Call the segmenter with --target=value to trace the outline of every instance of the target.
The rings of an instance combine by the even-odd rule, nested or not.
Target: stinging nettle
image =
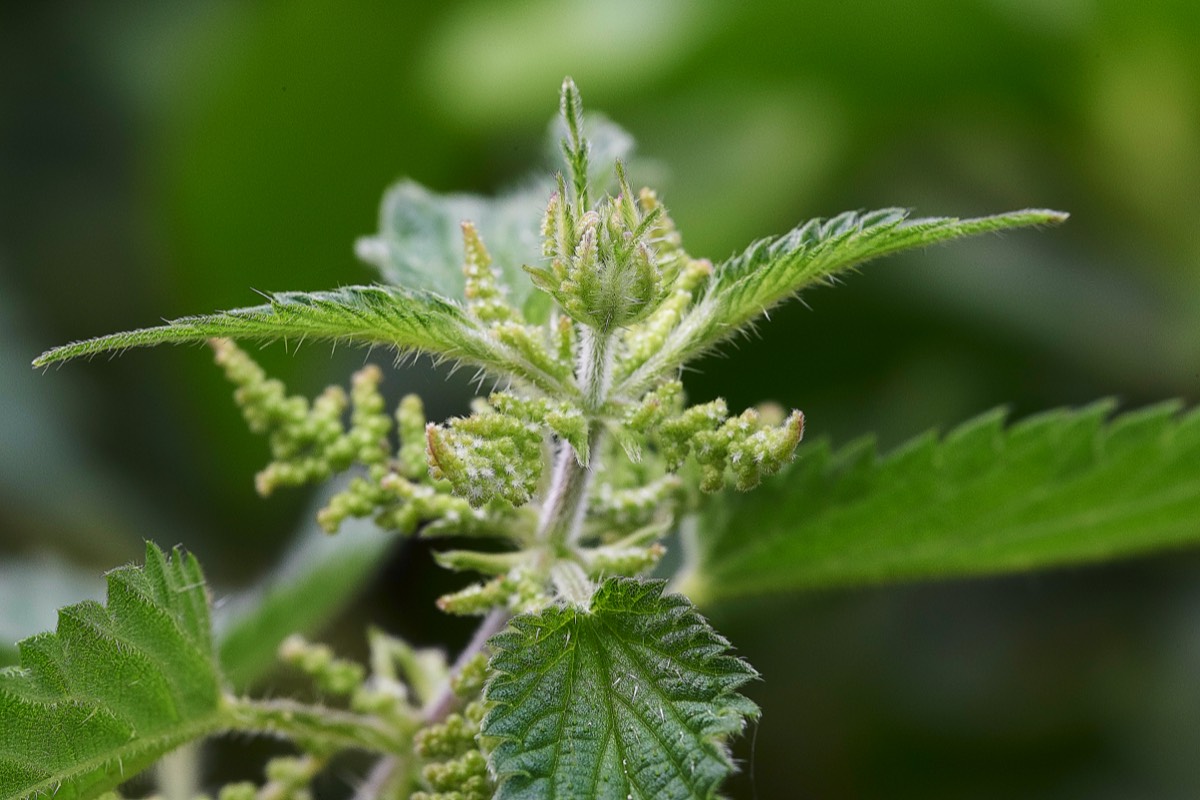
[[[395,536],[453,537],[458,549],[439,549],[438,565],[479,576],[437,602],[445,613],[482,617],[478,635],[455,664],[379,631],[371,631],[369,671],[297,636],[279,637],[281,660],[308,675],[330,702],[320,706],[245,698],[222,675],[235,655],[216,655],[198,563],[178,551],[169,556],[149,544],[146,567],[111,572],[108,606],[72,607],[56,634],[22,644],[22,669],[0,675],[0,715],[0,730],[17,730],[49,758],[0,754],[0,800],[70,788],[79,799],[117,788],[124,776],[191,739],[226,731],[265,732],[292,738],[301,755],[271,762],[265,785],[233,784],[220,798],[306,798],[313,779],[341,749],[363,749],[380,757],[359,793],[363,798],[457,798],[646,797],[711,798],[735,767],[727,744],[760,711],[740,690],[757,676],[674,586],[702,592],[694,534],[675,538],[686,551],[674,576],[660,575],[668,538],[706,507],[705,494],[752,490],[793,462],[805,430],[804,414],[770,405],[736,412],[721,399],[689,406],[680,377],[683,366],[744,331],[773,306],[872,258],[975,234],[1064,221],[1065,213],[1034,209],[973,219],[915,218],[896,208],[813,220],[720,262],[692,256],[657,193],[630,182],[628,137],[600,118],[585,117],[579,92],[569,77],[562,85],[558,131],[563,170],[497,200],[436,196],[411,183],[400,184],[385,197],[380,233],[358,243],[357,252],[380,271],[381,283],[319,292],[273,294],[267,303],[65,345],[39,356],[36,366],[138,346],[208,341],[251,430],[268,438],[271,462],[255,478],[260,494],[345,476],[317,516],[330,534],[353,519],[366,519]],[[290,394],[234,342],[314,339],[390,348],[474,367],[497,386],[464,417],[430,422],[419,398],[409,394],[390,410],[373,364],[312,400]],[[160,694],[144,698],[114,680],[63,682],[62,652],[95,630],[105,652],[151,652],[143,673]],[[38,729],[77,723],[80,742],[48,742]],[[171,676],[167,663],[197,677],[191,688]],[[458,266],[437,258],[445,251],[461,254]],[[447,229],[462,233],[457,243],[439,240]],[[132,656],[113,656],[117,675]]]

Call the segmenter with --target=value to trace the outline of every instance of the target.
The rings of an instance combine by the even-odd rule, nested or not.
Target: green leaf
[[[379,232],[374,236],[359,238],[355,251],[362,260],[377,268],[385,281],[394,285],[429,290],[448,297],[463,297],[464,291],[462,221],[474,222],[509,292],[509,300],[518,307],[525,306],[533,291],[532,285],[521,269],[522,265],[536,263],[541,257],[540,222],[552,185],[547,181],[494,198],[463,194],[436,194],[410,180],[403,180],[386,190],[380,211]]]
[[[104,583],[98,570],[89,570],[62,559],[53,553],[43,553],[36,557],[8,559],[0,564],[0,666],[18,663],[19,659],[15,644],[20,639],[35,635],[53,625],[58,609],[74,601],[103,597]]]
[[[36,367],[104,352],[169,343],[201,342],[214,337],[273,341],[283,339],[305,341],[309,339],[395,347],[402,352],[418,352],[478,366],[499,377],[510,377],[557,395],[568,391],[559,379],[530,362],[516,350],[498,341],[478,322],[469,317],[460,305],[430,292],[379,286],[359,286],[314,293],[287,292],[271,295],[267,304],[208,315],[185,317],[162,326],[108,335],[59,347],[45,353],[33,362]]]
[[[536,291],[521,267],[543,262],[540,224],[550,195],[554,188],[553,172],[562,167],[560,141],[566,134],[565,123],[556,115],[547,134],[547,164],[545,172],[521,182],[520,187],[494,197],[465,194],[438,194],[406,178],[386,190],[380,209],[378,233],[358,239],[355,250],[360,259],[377,269],[384,281],[393,285],[428,290],[454,299],[464,295],[462,221],[473,221],[498,270],[511,302],[523,311],[529,322],[544,322],[550,307],[546,294]],[[634,148],[631,135],[599,114],[586,114],[583,127],[590,144],[590,180],[599,191],[613,184],[615,160],[628,158]]]
[[[724,740],[742,730],[747,717],[757,716],[757,708],[736,691],[757,674],[742,661],[727,653],[728,645],[681,595],[662,595],[663,583],[613,577],[598,589],[588,610],[563,605],[513,619],[511,627],[492,639],[494,675],[484,691],[491,708],[482,724],[482,734],[496,742],[491,758],[500,784],[497,799],[574,798],[682,800],[713,797],[723,779],[734,770]]]
[[[827,220],[814,219],[778,237],[760,240],[736,256],[717,266],[702,295],[667,337],[663,345],[640,364],[626,366],[627,373],[616,390],[618,394],[635,397],[650,389],[657,379],[724,340],[742,332],[771,307],[791,297],[804,288],[877,257],[973,235],[1021,227],[1060,223],[1068,217],[1060,211],[1026,210],[972,219],[942,218],[907,219],[907,210],[892,208],[865,213],[847,212]]]
[[[177,550],[169,559],[155,545],[147,543],[145,568],[122,567],[108,573],[108,607],[90,600],[60,610],[57,632],[37,635],[19,643],[21,665],[0,672],[0,800],[12,800],[45,793],[73,800],[93,797],[115,787],[175,747],[221,727],[221,689],[212,646],[204,578],[195,559]]]
[[[700,516],[698,566],[682,587],[697,603],[768,592],[1010,572],[1066,564],[1105,560],[1200,542],[1200,409],[1180,417],[1178,403],[1161,404],[1106,420],[1115,404],[1106,400],[1079,410],[1056,410],[1030,418],[1004,430],[1004,412],[992,411],[962,425],[939,440],[933,433],[921,436],[881,459],[870,441],[861,441],[834,453],[827,445],[803,446],[795,463],[751,494],[722,496]]]
[[[252,684],[275,665],[278,645],[293,632],[310,635],[319,631],[356,596],[373,573],[383,566],[386,553],[397,540],[394,532],[380,529],[368,520],[348,519],[335,536],[330,536],[311,520],[299,533],[280,564],[252,588],[234,596],[220,606],[215,622],[222,672],[236,688],[242,689]],[[326,501],[333,491],[328,490],[322,494]],[[304,518],[314,520],[313,513]]]

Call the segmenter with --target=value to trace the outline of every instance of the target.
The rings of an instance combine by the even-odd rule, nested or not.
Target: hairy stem
[[[386,724],[378,718],[319,706],[312,706],[286,700],[261,701],[244,698],[228,698],[228,730],[282,734],[290,738],[318,742],[339,748],[353,748],[385,753],[403,753],[410,747],[411,737],[416,728],[415,720],[411,730],[401,730],[395,726]]]
[[[565,442],[560,442],[552,483],[542,512],[538,538],[557,554],[564,554],[568,547],[577,537],[577,531],[581,528],[586,504],[586,497],[592,470],[579,464],[573,449]],[[594,448],[599,437],[596,431],[589,436],[589,448]]]
[[[588,489],[593,471],[590,467],[580,464],[572,447],[565,440],[559,444],[551,485],[543,506],[537,537],[555,553],[563,553],[577,540],[582,529]],[[594,416],[607,399],[611,383],[613,335],[609,332],[581,326],[580,351],[577,367],[577,379],[582,391],[584,411]],[[601,441],[602,427],[592,418],[587,451],[595,455]]]
[[[581,324],[579,360],[576,367],[578,383],[581,388],[584,411],[595,414],[603,405],[606,400],[610,389],[613,357],[612,348],[614,337],[610,331],[596,329]]]

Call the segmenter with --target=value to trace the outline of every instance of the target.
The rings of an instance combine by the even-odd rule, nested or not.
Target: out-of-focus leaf
[[[222,600],[219,605],[215,624],[220,662],[225,675],[236,688],[243,689],[251,685],[275,664],[278,646],[290,633],[315,634],[351,602],[369,579],[383,564],[388,550],[396,540],[396,533],[378,528],[366,519],[347,519],[335,535],[326,534],[316,523],[314,511],[280,563],[251,588]]]
[[[356,244],[356,253],[361,259],[377,268],[385,281],[393,285],[427,289],[448,297],[459,298],[464,293],[462,221],[472,221],[489,251],[514,304],[522,308],[533,291],[533,286],[520,267],[540,260],[540,222],[549,194],[549,183],[536,185],[494,198],[463,194],[436,194],[409,180],[402,180],[386,191],[380,211],[379,231],[376,235],[360,238]]]
[[[358,258],[375,267],[388,284],[432,291],[451,298],[462,298],[464,290],[462,221],[473,221],[489,253],[513,304],[522,309],[529,321],[543,322],[550,308],[546,297],[535,289],[521,267],[542,261],[540,225],[553,185],[552,174],[562,169],[559,142],[565,135],[564,123],[557,117],[549,128],[546,170],[525,180],[520,187],[496,197],[435,193],[410,180],[401,180],[386,191],[381,205],[378,234],[360,238],[356,244]],[[609,187],[615,183],[614,161],[628,158],[635,146],[631,135],[601,115],[588,115],[583,126],[591,144],[589,177],[595,188]]]
[[[1165,403],[1105,420],[1115,404],[1103,401],[1077,411],[1057,410],[1031,417],[1005,430],[1003,411],[994,411],[965,423],[940,440],[933,434],[922,435],[883,459],[868,440],[834,452],[825,444],[804,448],[794,464],[750,494],[718,497],[700,517],[698,565],[680,587],[698,602],[771,592],[999,573],[1130,556],[1173,546],[1200,544],[1200,409],[1180,417],[1178,403]]]

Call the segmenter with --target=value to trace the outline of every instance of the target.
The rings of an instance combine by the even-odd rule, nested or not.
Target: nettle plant
[[[823,443],[800,448],[805,417],[769,407],[732,412],[722,400],[688,406],[679,378],[686,363],[744,333],[772,307],[871,258],[975,234],[1064,221],[1059,211],[1030,210],[974,219],[912,219],[896,208],[813,220],[718,263],[690,256],[664,207],[651,190],[634,191],[621,161],[630,139],[604,120],[583,117],[578,91],[567,79],[561,97],[562,174],[499,200],[436,195],[404,182],[385,196],[381,233],[358,244],[359,255],[379,268],[383,283],[318,293],[280,293],[262,305],[69,344],[38,357],[37,366],[134,346],[209,341],[251,429],[269,437],[272,461],[256,478],[261,494],[347,474],[317,517],[330,534],[354,519],[371,520],[382,543],[389,534],[455,540],[435,557],[442,567],[484,576],[437,601],[444,613],[482,617],[475,637],[454,663],[378,630],[369,631],[369,668],[346,660],[296,634],[329,617],[382,551],[327,548],[214,629],[207,583],[194,556],[147,544],[145,565],[109,572],[107,606],[87,601],[61,610],[57,630],[20,642],[20,665],[0,673],[0,800],[31,797],[88,798],[107,793],[182,744],[227,732],[269,734],[291,740],[296,754],[268,762],[263,784],[237,783],[219,789],[220,800],[309,798],[315,777],[344,750],[366,751],[378,758],[357,789],[359,798],[710,798],[735,768],[727,745],[760,711],[739,692],[757,676],[694,607],[749,593],[1008,570],[1111,557],[1195,538],[1200,501],[1200,415],[1169,403],[1109,420],[1113,404],[1051,412],[1005,429],[1003,413],[990,412],[941,437],[925,435],[881,459],[868,441],[835,452]],[[428,423],[420,399],[406,396],[390,414],[373,365],[309,402],[270,378],[234,341],[319,340],[378,346],[473,367],[496,388],[465,417]],[[320,702],[249,698],[241,691],[261,673],[263,646],[310,677]],[[167,792],[172,798],[198,795],[195,776]],[[664,568],[665,541],[679,550]]]

